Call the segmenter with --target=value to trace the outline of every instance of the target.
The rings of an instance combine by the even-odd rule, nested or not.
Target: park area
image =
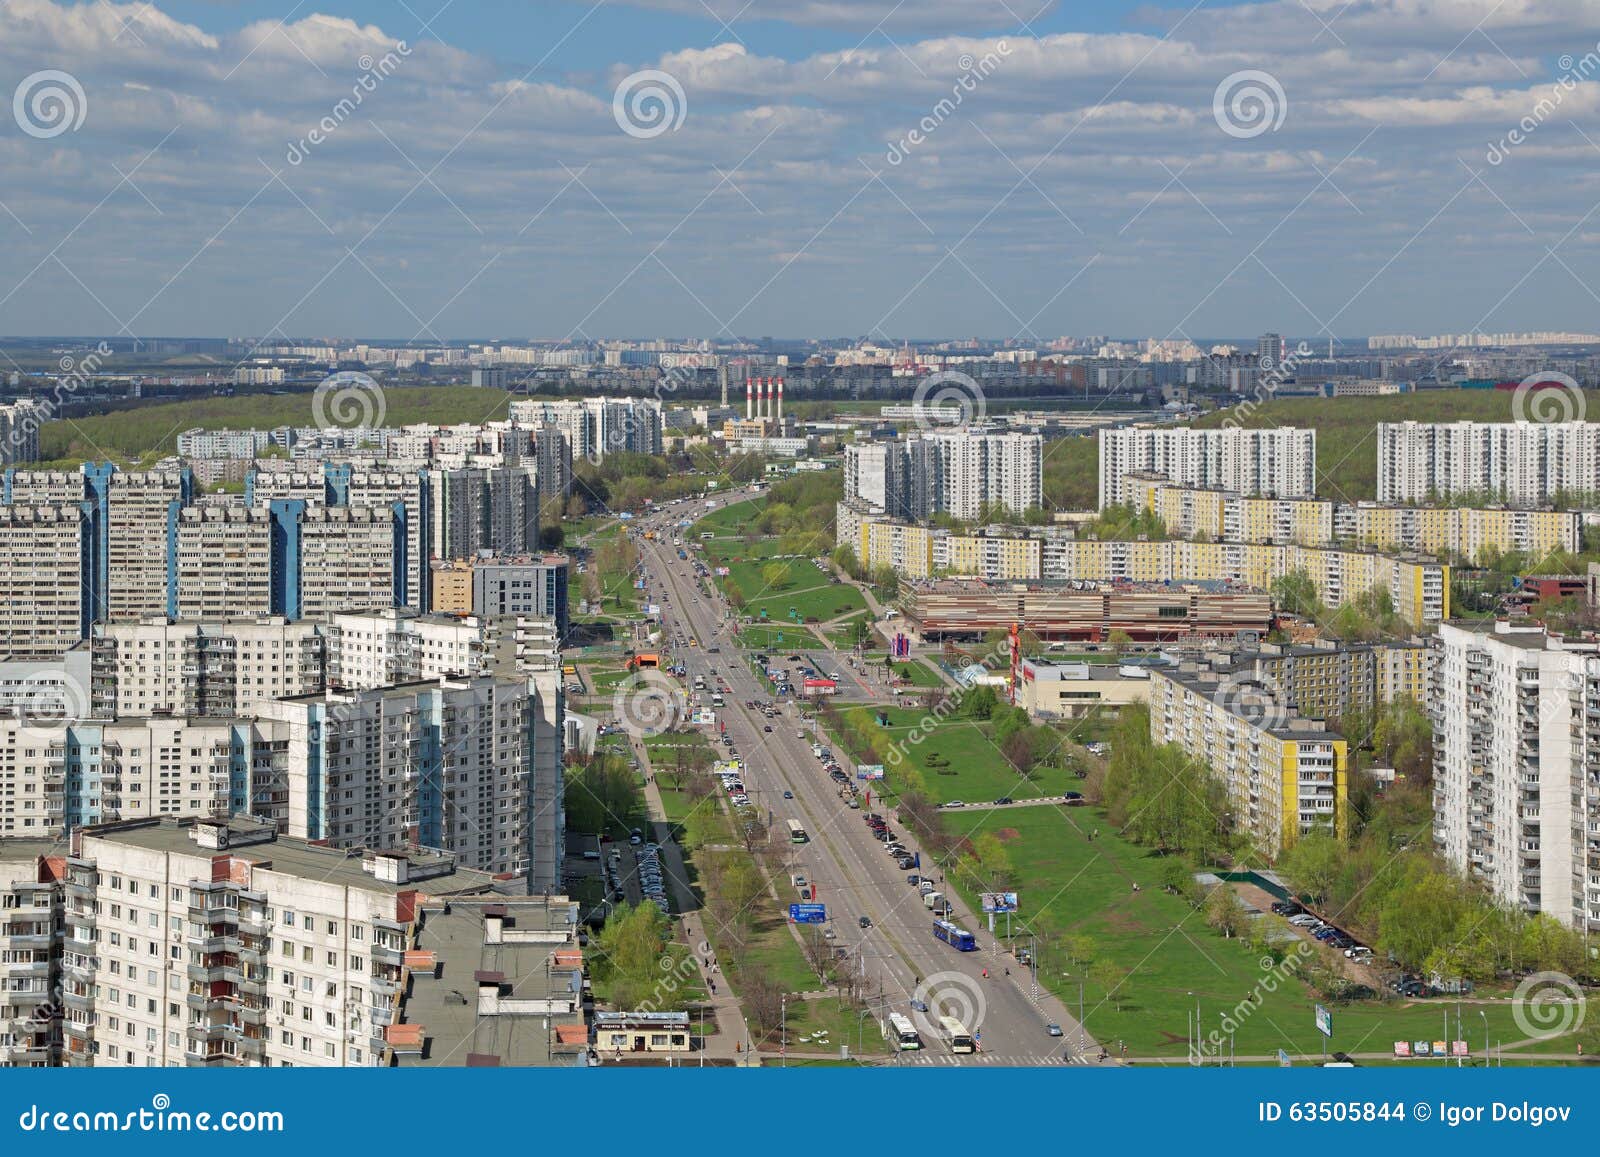
[[[847,731],[871,749],[872,760],[885,764],[887,789],[894,794],[906,787],[906,769],[914,769],[918,786],[930,801],[941,805],[957,799],[971,804],[1008,796],[1018,800],[1061,795],[1082,785],[1066,768],[1047,761],[1052,758],[1062,761],[1059,742],[1042,744],[1042,761],[1034,763],[1025,776],[1009,761],[994,737],[994,725],[957,707],[954,714],[928,725],[933,716],[920,708],[855,707],[838,713]],[[1040,728],[1035,733],[1048,737],[1048,730]],[[879,716],[887,718],[887,726],[878,722]]]
[[[1225,938],[1208,926],[1205,912],[1160,887],[1164,857],[1119,838],[1097,809],[1031,808],[945,813],[945,831],[972,841],[991,833],[1004,847],[1021,910],[1012,927],[1020,946],[1034,933],[1043,945],[1039,978],[1076,1011],[1081,980],[1088,1032],[1109,1047],[1126,1042],[1131,1060],[1162,1059],[1182,1064],[1188,1056],[1187,1018],[1198,1006],[1203,1036],[1219,1029],[1226,1013],[1234,1026],[1230,1051],[1243,1063],[1275,1063],[1279,1048],[1297,1057],[1318,1057],[1325,1043],[1314,1022],[1315,997],[1293,971],[1263,966],[1262,952],[1245,937]],[[1457,1003],[1447,998],[1329,1003],[1333,1028],[1327,1051],[1389,1054],[1395,1041],[1456,1039]],[[1509,1002],[1468,1000],[1461,1008],[1461,1032],[1478,1055],[1484,1038],[1511,1046],[1529,1036],[1515,1024]],[[950,875],[950,881],[973,907],[986,884]],[[1218,1032],[1223,1052],[1230,1052],[1229,1033]],[[1543,1046],[1570,1051],[1570,1041]]]

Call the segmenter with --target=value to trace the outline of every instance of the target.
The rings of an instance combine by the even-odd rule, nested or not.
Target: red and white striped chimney
[[[776,420],[777,424],[781,425],[783,417],[784,379],[780,377],[777,381],[776,410]]]
[[[746,381],[746,416],[747,420],[753,418],[754,414],[754,385],[753,378],[747,376]]]

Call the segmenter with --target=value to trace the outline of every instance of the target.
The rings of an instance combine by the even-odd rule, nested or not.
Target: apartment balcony
[[[227,1067],[235,1064],[233,1056],[222,1050],[220,1041],[213,1044],[198,1045],[192,1044],[185,1048],[185,1065],[190,1068],[206,1068]]]
[[[92,958],[85,956],[78,956],[69,954],[63,957],[62,966],[63,974],[67,979],[91,982],[95,979],[96,973]]]
[[[192,928],[186,933],[186,943],[191,949],[207,955],[225,952],[235,953],[239,950],[240,942],[236,929],[220,926],[197,931]]]
[[[405,949],[399,946],[375,941],[371,945],[370,954],[374,961],[398,966],[403,963]]]
[[[225,902],[225,898],[237,899],[225,893],[200,893],[198,900],[191,902],[188,907],[188,920],[194,924],[210,926],[219,923],[238,924],[238,907]]]
[[[249,1004],[239,1004],[233,1007],[240,1024],[250,1026],[261,1026],[265,1024],[268,1014],[265,1008],[257,1005]]]
[[[48,956],[29,961],[13,962],[0,964],[0,971],[9,979],[21,979],[48,978],[52,965]],[[0,993],[0,998],[4,997],[5,993]]]
[[[191,982],[203,984],[226,983],[238,984],[244,980],[244,971],[238,961],[219,961],[210,963],[192,963],[188,965],[187,976]]]
[[[51,1058],[51,1050],[47,1045],[31,1044],[6,1047],[0,1047],[0,1061],[14,1067],[32,1067],[40,1065],[47,1065]]]
[[[48,950],[51,946],[53,938],[51,932],[47,929],[43,931],[15,931],[19,926],[0,926],[0,950]]]

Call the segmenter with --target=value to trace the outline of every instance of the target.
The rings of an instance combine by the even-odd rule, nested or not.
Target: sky
[[[1045,339],[1090,334],[1200,340],[1277,331],[1319,342],[1393,332],[1600,331],[1600,0],[1208,0],[1140,5],[1096,0],[527,0],[0,0],[0,96],[12,92],[11,115],[0,120],[0,335],[372,337],[403,340],[802,337]]]

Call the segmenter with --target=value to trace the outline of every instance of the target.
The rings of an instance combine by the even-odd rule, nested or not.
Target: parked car
[[[1003,806],[1012,804],[1014,801],[1012,797],[1006,796],[1002,796],[996,798],[993,802],[994,806]]]
[[[872,927],[872,921],[869,916],[863,915],[858,919],[858,924],[861,929],[868,929]]]
[[[962,808],[966,806],[963,800],[957,799],[949,801],[944,805],[946,808],[953,809]]]

